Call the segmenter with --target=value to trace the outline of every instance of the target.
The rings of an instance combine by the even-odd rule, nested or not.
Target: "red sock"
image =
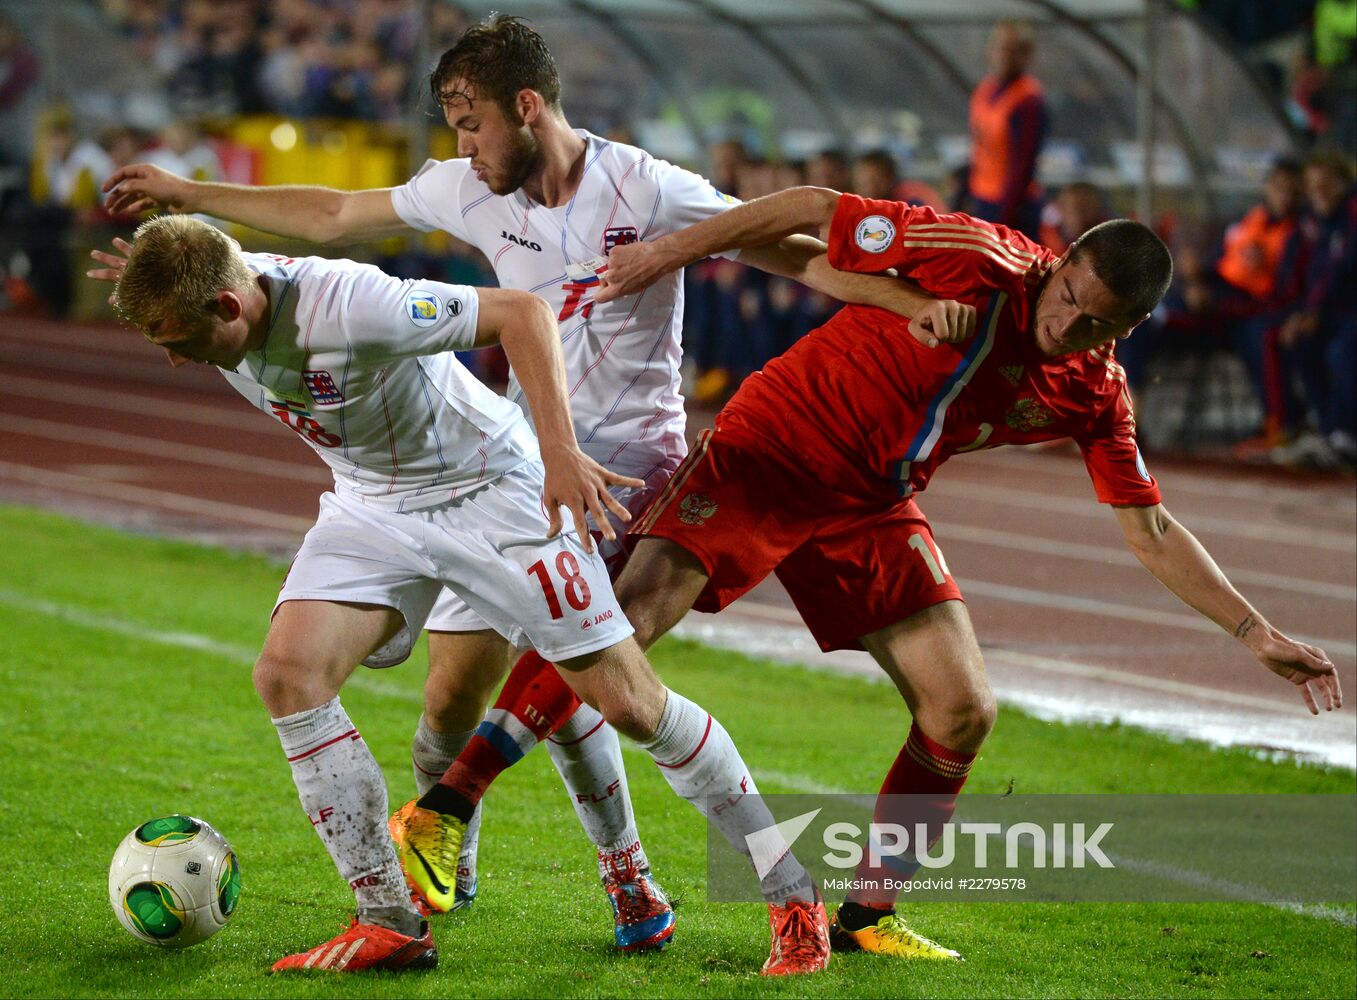
[[[582,703],[552,665],[535,652],[528,652],[521,657],[510,673],[498,698],[465,748],[440,779],[440,786],[455,792],[459,807],[439,810],[468,818],[488,787],[501,773],[568,720]],[[450,800],[436,788],[430,791],[444,804]]]
[[[847,900],[865,907],[884,910],[893,909],[899,890],[887,887],[886,880],[908,881],[920,865],[912,859],[916,824],[927,824],[929,846],[941,835],[942,828],[954,813],[957,795],[965,783],[976,754],[952,750],[933,741],[913,723],[906,742],[881,787],[873,818],[875,823],[893,823],[905,827],[911,837],[911,849],[906,857],[884,858],[879,865],[871,865],[867,845],[854,877],[862,886],[848,891]]]

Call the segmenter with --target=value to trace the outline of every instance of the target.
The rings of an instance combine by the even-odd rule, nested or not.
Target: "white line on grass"
[[[255,650],[194,633],[160,630],[143,625],[89,612],[82,609],[0,589],[0,603],[84,627],[101,630],[159,644],[218,655],[245,664],[254,663]],[[1257,902],[1270,907],[1314,919],[1320,919],[1346,926],[1357,926],[1357,920],[1352,912],[1339,907],[1267,901],[1263,889],[1230,882],[1231,893],[1241,893],[1241,901]],[[861,795],[796,773],[762,770],[761,777],[801,793],[847,795]],[[351,686],[413,704],[422,703],[422,695],[359,676],[349,680]],[[1188,869],[1175,869],[1178,881],[1185,880],[1204,885],[1218,881],[1211,876]],[[1159,863],[1124,857],[1122,863],[1148,870]],[[627,743],[624,748],[636,754],[649,754]]]

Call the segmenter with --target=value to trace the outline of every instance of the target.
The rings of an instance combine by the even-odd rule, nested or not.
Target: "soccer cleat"
[[[830,941],[834,950],[842,952],[860,951],[908,959],[965,961],[958,952],[944,947],[910,930],[898,915],[892,912],[884,915],[874,924],[851,932],[841,926],[837,912],[830,926]]]
[[[453,903],[450,912],[454,912],[468,908],[473,904],[477,894],[477,879],[459,866]],[[437,913],[423,893],[410,877],[409,873],[405,871],[403,858],[401,864],[412,904],[422,918]],[[401,810],[390,815],[388,827],[392,841],[399,848],[404,827]]]
[[[410,937],[382,926],[360,923],[356,916],[346,931],[329,941],[307,951],[285,957],[273,965],[271,971],[312,970],[335,972],[353,972],[367,970],[405,971],[433,969],[437,964],[437,953],[427,922],[422,922],[420,937]]]
[[[675,917],[667,896],[648,870],[641,871],[631,865],[617,871],[605,881],[604,887],[613,908],[615,921],[615,942],[618,949],[625,952],[638,952],[650,950],[661,950],[669,944],[674,933]]]
[[[449,912],[457,905],[456,885],[460,847],[467,824],[455,817],[421,808],[414,799],[402,807],[389,825],[397,834],[396,843],[398,856],[408,881],[420,892],[431,909],[438,912]]]
[[[793,897],[784,908],[769,903],[769,912],[772,937],[770,954],[762,969],[762,975],[775,976],[812,973],[824,970],[830,962],[830,944],[827,918],[823,900],[817,900],[813,905]]]

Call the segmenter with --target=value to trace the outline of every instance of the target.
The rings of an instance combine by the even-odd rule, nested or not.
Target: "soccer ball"
[[[230,844],[207,822],[178,814],[147,821],[128,834],[115,850],[109,874],[109,894],[112,907],[122,927],[139,940],[166,948],[184,948],[205,941],[224,926],[236,907],[241,889],[240,867]]]

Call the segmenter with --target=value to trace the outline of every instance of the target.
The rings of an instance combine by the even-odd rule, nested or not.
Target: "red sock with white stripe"
[[[640,746],[650,754],[673,790],[701,811],[736,850],[748,857],[752,854],[747,837],[774,826],[776,821],[763,803],[736,746],[719,722],[699,706],[670,690],[653,740]],[[812,903],[817,898],[809,876],[796,860],[789,848],[782,849],[765,858],[751,859],[760,871],[760,888],[767,902],[783,905],[793,896]]]
[[[632,869],[643,872],[650,867],[637,832],[617,733],[593,707],[582,704],[565,724],[547,739],[547,749],[568,790],[582,826],[597,850],[600,877],[605,883]]]
[[[534,651],[521,656],[510,673],[498,698],[466,746],[435,785],[421,796],[419,805],[468,821],[489,786],[499,775],[571,716],[581,703],[553,666]]]
[[[882,785],[874,811],[873,822],[898,824],[907,830],[912,842],[918,824],[926,824],[929,846],[939,837],[944,826],[954,813],[957,796],[965,783],[976,754],[950,749],[930,739],[915,723],[911,727],[907,740]],[[910,880],[920,867],[911,850],[904,856],[883,858],[880,864],[872,866],[869,853],[865,852],[854,878],[862,887],[850,890],[845,903],[882,913],[892,911],[899,891],[886,888],[887,879],[898,882]]]
[[[421,919],[413,908],[387,828],[387,793],[381,769],[336,697],[323,705],[274,720],[303,807],[339,871],[355,892],[360,922],[381,925],[412,937],[418,935]]]

